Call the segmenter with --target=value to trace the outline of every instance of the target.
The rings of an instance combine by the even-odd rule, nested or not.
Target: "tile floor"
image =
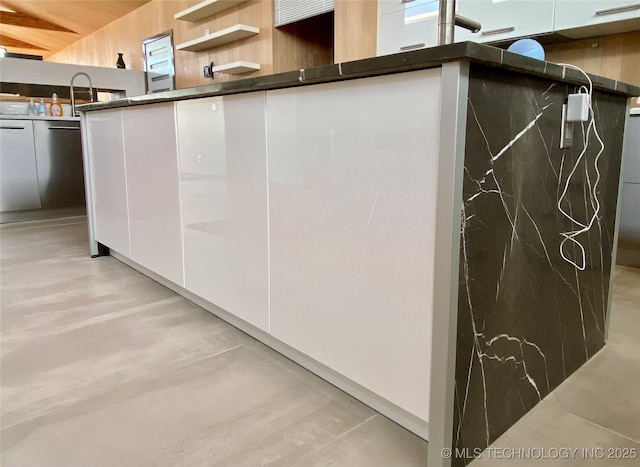
[[[0,230],[1,330],[1,465],[6,466],[128,466],[203,465],[251,466],[261,465],[340,466],[426,466],[427,443],[295,364],[193,304],[110,257],[92,259],[88,257],[86,223],[82,218],[51,221],[2,225]],[[608,346],[494,443],[493,447],[640,448],[640,270],[620,267],[617,271],[610,339]],[[571,459],[566,461],[541,460],[534,465],[639,465],[634,462]],[[512,465],[513,461],[499,461],[481,458],[471,465]]]

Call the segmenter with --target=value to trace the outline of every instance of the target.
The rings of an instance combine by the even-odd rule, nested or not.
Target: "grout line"
[[[204,357],[195,360],[189,363],[190,364],[200,363],[201,362],[224,354],[234,350],[238,349],[247,345],[247,343],[243,343],[236,346],[226,349],[220,351]],[[189,365],[185,365],[183,366],[187,366]]]
[[[640,444],[640,440],[636,440],[628,436],[618,432],[613,429],[604,426],[589,419],[582,415],[576,413],[561,405],[556,404],[558,403],[549,402],[549,404],[557,408],[588,423],[605,431],[623,438],[636,444]]]
[[[343,437],[357,429],[366,423],[370,421],[378,415],[378,413],[375,413],[369,417],[361,422],[355,425],[346,431],[330,441],[325,443],[315,450],[297,460],[294,465],[299,465],[303,461],[312,457],[319,452],[335,442],[339,440]]]
[[[636,440],[624,434],[618,432],[613,429],[603,426],[580,415],[569,412],[570,413],[603,430],[616,435],[634,443],[640,445],[640,440]]]
[[[357,429],[374,418],[380,414],[376,412],[369,417],[358,424],[354,426],[337,437],[334,441],[336,441],[341,438]],[[332,444],[330,443],[332,442],[328,443],[326,444]]]
[[[590,420],[580,416],[576,414],[573,414],[591,424],[604,430],[605,431],[609,432],[625,439],[634,443],[640,445],[640,440],[636,440],[624,434],[618,432],[612,429],[608,428]]]

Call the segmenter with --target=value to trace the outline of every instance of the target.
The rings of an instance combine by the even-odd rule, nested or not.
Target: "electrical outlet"
[[[567,121],[567,115],[568,105],[564,104],[562,108],[561,128],[560,143],[560,148],[564,149],[572,147],[573,143],[573,122]]]
[[[213,73],[214,63],[212,62],[208,65],[204,66],[203,71],[203,75],[205,78],[209,78],[213,79],[214,77],[214,71]]]

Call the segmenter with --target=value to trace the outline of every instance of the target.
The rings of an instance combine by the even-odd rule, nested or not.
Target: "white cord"
[[[584,247],[576,238],[578,236],[590,230],[600,211],[600,204],[597,195],[597,187],[600,180],[601,176],[598,166],[599,159],[604,151],[605,145],[597,130],[595,123],[595,117],[592,105],[592,99],[593,85],[591,80],[587,73],[575,65],[558,63],[558,65],[568,67],[576,70],[582,73],[586,78],[589,84],[588,90],[583,84],[579,89],[579,93],[586,92],[590,116],[589,122],[585,131],[583,122],[583,148],[578,158],[565,183],[564,189],[558,200],[557,206],[560,212],[573,223],[581,227],[580,229],[560,233],[563,239],[559,247],[559,252],[563,259],[577,268],[582,271],[586,269],[586,255]],[[562,208],[562,202],[566,197],[571,179],[577,170],[580,163],[585,156],[589,145],[589,136],[592,129],[595,136],[600,144],[600,149],[595,158],[594,163],[596,174],[596,179],[592,188],[590,185],[590,178],[588,174],[588,167],[585,168],[587,185],[589,186],[590,199],[590,203],[594,211],[588,223],[583,223],[574,218]],[[581,260],[579,264],[567,256],[564,251],[567,242],[571,242],[579,248],[580,252]]]

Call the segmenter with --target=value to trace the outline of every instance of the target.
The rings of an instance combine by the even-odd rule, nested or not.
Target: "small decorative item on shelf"
[[[59,103],[57,93],[53,93],[52,97],[52,101],[50,107],[50,115],[54,117],[61,117],[63,114],[63,109],[61,104]]]
[[[29,102],[28,109],[28,115],[32,116],[36,116],[38,113],[38,107],[35,103],[33,98],[31,98]]]
[[[125,63],[123,59],[123,53],[118,53],[118,58],[116,63],[116,67],[120,69],[126,69],[126,67]]]

